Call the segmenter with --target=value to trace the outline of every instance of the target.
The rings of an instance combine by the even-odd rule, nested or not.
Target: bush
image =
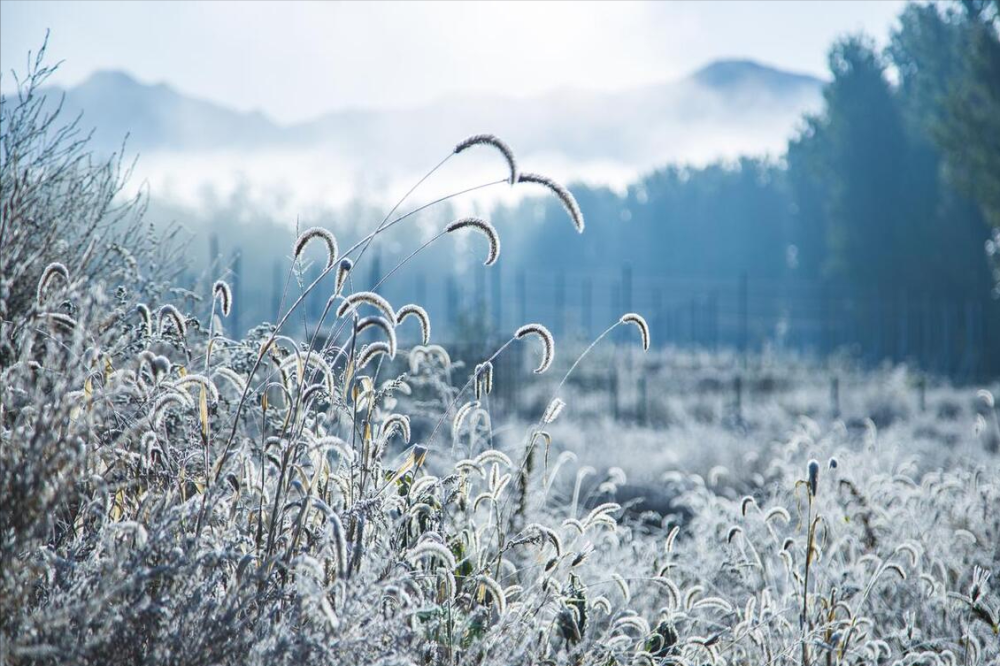
[[[224,281],[214,285],[207,321],[191,316],[168,288],[141,277],[142,260],[154,261],[146,276],[163,270],[141,246],[127,251],[105,234],[136,209],[116,205],[109,171],[90,167],[81,143],[50,150],[49,123],[36,121],[35,75],[13,108],[4,108],[4,259],[2,391],[0,398],[0,655],[5,663],[157,664],[568,663],[989,663],[996,655],[996,603],[987,586],[1000,538],[1000,477],[995,457],[956,456],[949,469],[917,474],[911,451],[880,441],[873,425],[862,449],[848,447],[846,435],[801,426],[746,467],[748,475],[715,468],[704,478],[676,471],[665,476],[674,517],[646,513],[631,520],[615,498],[628,481],[616,467],[598,484],[585,484],[593,468],[574,468],[571,452],[549,456],[555,425],[567,428],[562,380],[522,439],[504,444],[492,427],[489,401],[496,357],[519,343],[541,351],[538,373],[550,366],[556,344],[543,326],[527,325],[471,370],[454,367],[446,350],[430,343],[430,321],[418,305],[394,309],[376,291],[354,291],[351,269],[378,234],[406,217],[386,218],[373,234],[345,252],[326,230],[308,230],[294,245],[288,284],[318,245],[326,268],[298,297],[288,292],[279,318],[239,339],[228,338],[223,324],[233,297]],[[322,318],[334,321],[325,339],[293,340],[284,331],[305,295],[322,287],[332,293]],[[470,227],[489,241],[491,261],[499,251],[499,235],[488,222],[465,220],[440,235]],[[473,137],[452,154],[477,146],[499,148],[518,183],[513,154],[496,137]],[[560,196],[578,229],[584,225],[570,193],[546,179],[530,176]],[[633,314],[610,326],[635,324],[646,342],[645,322]],[[732,487],[751,487],[753,496],[734,496]]]

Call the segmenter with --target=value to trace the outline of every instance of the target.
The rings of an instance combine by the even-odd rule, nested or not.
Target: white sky
[[[884,44],[902,1],[854,2],[487,3],[151,2],[35,2],[0,0],[0,64],[4,91],[12,89],[11,68],[23,71],[27,51],[37,49],[49,27],[51,60],[66,60],[53,82],[71,86],[98,69],[124,69],[146,83],[166,82],[184,92],[243,110],[260,110],[283,123],[305,120],[339,107],[410,107],[452,94],[483,93],[523,96],[565,87],[612,90],[675,79],[717,58],[750,58],[787,69],[826,76],[826,51],[835,37],[862,29]]]

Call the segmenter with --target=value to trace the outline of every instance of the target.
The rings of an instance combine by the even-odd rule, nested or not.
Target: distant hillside
[[[47,91],[51,102],[57,101],[60,95],[65,94],[64,110],[69,114],[83,113],[82,127],[95,129],[94,145],[103,150],[117,150],[125,134],[129,134],[129,144],[132,149],[147,152],[159,150],[202,150],[253,144],[254,139],[269,141],[278,140],[281,130],[261,114],[243,114],[213,103],[188,97],[165,84],[145,85],[121,71],[99,71],[77,86],[66,90],[54,88]]]
[[[814,89],[823,82],[810,75],[798,74],[772,68],[750,60],[721,60],[713,62],[692,74],[690,79],[704,86],[720,90],[732,90],[751,87],[776,93],[796,94],[804,90],[809,91]]]
[[[399,140],[449,144],[465,133],[486,129],[503,134],[511,142],[533,150],[556,150],[567,155],[619,157],[661,151],[669,158],[670,146],[658,144],[656,138],[682,129],[678,124],[716,127],[729,136],[742,128],[755,131],[766,118],[797,118],[803,107],[817,102],[822,82],[814,77],[791,73],[744,60],[716,61],[679,81],[614,93],[598,93],[567,90],[525,99],[474,97],[456,97],[413,109],[335,111],[309,122],[282,128],[260,113],[241,113],[211,102],[191,98],[165,84],[147,85],[120,71],[100,71],[70,90],[52,89],[51,93],[66,93],[66,111],[85,113],[84,124],[98,127],[96,140],[102,148],[115,149],[126,132],[131,134],[131,146],[140,151],[259,147],[263,144],[332,144],[369,153],[382,153],[379,143],[401,148]]]
[[[357,190],[356,182],[385,184],[425,168],[463,136],[488,131],[504,137],[523,158],[561,178],[583,178],[595,182],[624,181],[669,162],[703,163],[714,159],[781,151],[803,113],[820,107],[822,80],[742,60],[717,61],[677,81],[610,93],[566,89],[528,98],[457,96],[411,109],[355,109],[334,111],[308,122],[283,126],[258,113],[242,113],[218,104],[189,97],[168,85],[146,85],[121,72],[99,72],[69,90],[51,89],[53,103],[63,92],[68,113],[84,112],[83,127],[96,127],[95,146],[104,151],[117,150],[128,133],[130,151],[141,153],[140,175],[155,184],[160,176],[171,186],[221,178],[225,171],[253,180],[285,178],[281,185],[295,191],[335,182],[345,191]],[[283,161],[275,169],[274,154]],[[197,152],[203,159],[187,159]]]

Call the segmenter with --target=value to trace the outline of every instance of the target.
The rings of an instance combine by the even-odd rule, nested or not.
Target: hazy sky
[[[497,3],[141,2],[35,2],[1,0],[0,5],[0,62],[5,92],[11,88],[10,69],[22,70],[27,51],[39,47],[46,28],[51,28],[50,55],[65,61],[55,81],[66,86],[77,83],[97,69],[124,69],[146,83],[168,82],[184,92],[246,110],[258,109],[283,122],[308,119],[330,109],[357,106],[412,106],[452,94],[488,92],[507,95],[529,95],[566,86],[610,90],[675,79],[716,58],[748,57],[789,69],[825,76],[825,56],[831,40],[846,32],[865,30],[883,44],[903,2],[847,2]]]

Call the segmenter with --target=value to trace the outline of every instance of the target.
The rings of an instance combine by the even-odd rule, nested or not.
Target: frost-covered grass
[[[988,585],[1000,566],[1000,463],[996,454],[997,419],[992,393],[932,386],[926,411],[914,408],[908,374],[844,372],[843,420],[830,419],[824,376],[806,364],[776,364],[746,373],[746,399],[737,415],[731,405],[732,358],[640,352],[649,333],[638,316],[607,324],[632,342],[626,359],[611,357],[610,339],[565,357],[544,326],[526,325],[473,364],[454,364],[418,304],[399,307],[352,279],[369,243],[407,217],[393,212],[358,245],[344,250],[327,230],[309,230],[289,245],[288,291],[276,320],[235,339],[224,325],[234,295],[213,275],[202,294],[173,289],[152,249],[105,235],[93,209],[93,188],[114,188],[83,160],[56,171],[36,122],[19,107],[3,109],[0,384],[0,658],[4,663],[159,664],[628,664],[990,664],[997,658],[997,595]],[[508,147],[487,135],[463,142],[455,150],[499,148],[510,172],[502,181],[544,185],[560,198],[579,231],[584,220],[569,192],[545,178],[520,173]],[[490,404],[498,386],[516,378],[494,371],[494,361],[523,352],[527,369],[502,420]],[[318,289],[329,295],[324,337],[301,333],[300,294]],[[604,385],[615,374],[623,405],[645,377],[647,406],[639,419],[609,410]],[[491,264],[501,252],[499,231],[480,219],[451,225],[433,240],[466,228],[485,236]],[[38,235],[76,229],[78,219],[98,222],[78,243],[38,242]],[[302,262],[319,257],[327,269],[313,284],[300,283]]]

